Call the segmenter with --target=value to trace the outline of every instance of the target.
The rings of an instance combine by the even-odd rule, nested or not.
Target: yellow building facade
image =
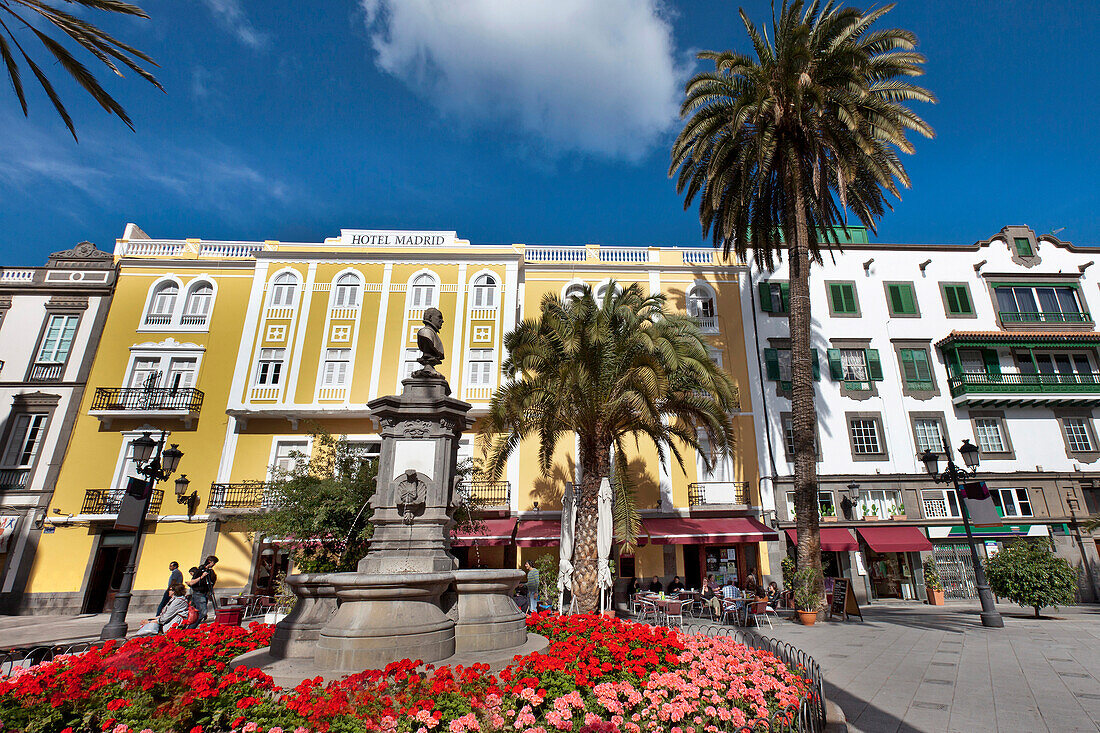
[[[643,512],[643,543],[632,557],[619,558],[620,574],[681,580],[697,586],[702,574],[768,575],[766,542],[775,535],[762,524],[752,416],[741,304],[747,272],[742,264],[723,262],[707,248],[477,245],[448,232],[349,230],[319,243],[153,240],[131,224],[116,246],[118,282],[28,585],[24,608],[93,612],[109,608],[127,558],[132,534],[113,530],[120,495],[133,469],[128,444],[143,432],[162,432],[185,453],[177,472],[186,474],[200,497],[193,516],[176,499],[168,480],[150,512],[135,578],[135,603],[155,605],[167,581],[169,560],[187,569],[209,553],[220,556],[218,591],[267,593],[288,562],[278,542],[246,533],[239,516],[262,505],[270,472],[310,452],[313,430],[346,436],[364,456],[377,452],[380,439],[366,403],[401,390],[401,381],[416,365],[415,333],[428,306],[442,310],[447,358],[441,366],[456,396],[473,404],[472,417],[483,415],[500,380],[504,335],[525,317],[534,317],[544,293],[563,295],[586,283],[598,291],[613,281],[667,294],[671,307],[697,315],[712,341],[714,357],[742,388],[742,411],[734,415],[738,444],[734,458],[706,471],[699,461],[661,466],[653,446],[642,445],[630,459]],[[560,498],[566,482],[576,480],[575,444],[565,440],[550,473],[539,469],[534,442],[523,444],[498,484],[470,484],[488,519],[480,537],[457,536],[454,549],[464,566],[514,566],[543,552],[556,552]],[[463,453],[474,457],[473,432],[463,439]]]

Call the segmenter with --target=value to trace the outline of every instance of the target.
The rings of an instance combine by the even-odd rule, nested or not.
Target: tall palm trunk
[[[575,533],[573,591],[579,613],[594,613],[598,612],[599,598],[597,580],[598,549],[597,544],[598,497],[601,478],[610,474],[610,453],[607,447],[589,447],[581,443],[579,455],[582,477],[575,498],[577,511]]]
[[[809,290],[809,234],[806,220],[805,201],[797,163],[791,166],[791,184],[795,222],[789,260],[790,281],[789,320],[791,363],[792,423],[794,463],[794,494],[797,529],[797,551],[799,567],[814,567],[815,586],[821,596],[823,592],[816,471],[816,427],[815,390],[812,369],[811,328],[811,310]]]

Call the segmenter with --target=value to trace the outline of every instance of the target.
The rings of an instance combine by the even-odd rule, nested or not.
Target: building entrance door
[[[108,534],[103,537],[96,552],[83,609],[83,613],[100,613],[110,611],[113,607],[115,597],[120,587],[123,573],[129,560],[133,536],[129,534]]]
[[[965,599],[977,597],[975,573],[969,547],[964,544],[935,544],[933,548],[933,554],[943,587],[946,598]]]

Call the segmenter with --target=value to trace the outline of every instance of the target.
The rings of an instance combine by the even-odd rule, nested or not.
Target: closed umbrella
[[[598,568],[597,582],[600,589],[601,603],[601,613],[606,609],[606,597],[613,584],[613,580],[609,563],[613,531],[612,504],[612,489],[608,478],[604,477],[601,481],[599,489],[598,500],[597,534]]]
[[[561,526],[561,532],[559,550],[559,573],[558,580],[559,594],[558,605],[559,615],[562,611],[564,590],[572,590],[572,582],[573,568],[572,559],[574,547],[574,533],[576,514],[572,483],[567,481],[562,499]],[[570,611],[573,605],[571,600]]]

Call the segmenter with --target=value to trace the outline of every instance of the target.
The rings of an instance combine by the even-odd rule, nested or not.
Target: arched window
[[[294,304],[296,295],[297,279],[292,273],[282,273],[276,277],[272,283],[269,302],[269,307],[290,307]]]
[[[713,318],[715,314],[714,299],[711,292],[708,288],[697,285],[691,289],[688,295],[687,304],[689,315],[699,318]]]
[[[434,278],[430,275],[425,273],[420,275],[415,278],[411,286],[411,308],[416,309],[421,309],[431,307],[435,305],[435,295],[436,283]]]
[[[181,321],[183,325],[201,325],[205,324],[211,308],[213,296],[213,288],[211,284],[206,282],[198,282],[190,286],[184,306],[184,311]]]
[[[602,303],[608,290],[610,283],[603,283],[597,287],[594,297],[598,305]],[[622,289],[617,283],[614,288],[614,292],[619,293]]]
[[[336,281],[332,298],[332,303],[334,308],[357,308],[360,304],[359,294],[360,290],[360,282],[358,277],[352,273],[345,273]]]
[[[145,320],[146,325],[166,325],[170,323],[173,315],[179,291],[178,285],[171,281],[165,281],[156,286],[150,302],[149,311]]]
[[[567,301],[578,299],[582,297],[584,292],[584,285],[581,283],[571,283],[566,289],[563,296],[563,300],[569,302]]]
[[[496,302],[497,282],[491,275],[485,274],[475,279],[473,286],[472,299],[472,307],[477,308],[496,308]]]

